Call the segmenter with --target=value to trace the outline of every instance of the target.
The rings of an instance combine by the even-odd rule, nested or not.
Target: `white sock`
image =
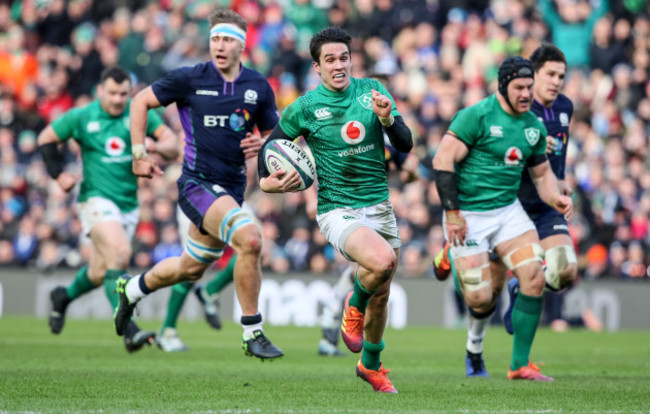
[[[137,302],[141,299],[147,295],[140,289],[140,278],[144,277],[144,273],[139,275],[134,277],[127,283],[125,288],[127,297],[130,303],[132,304]]]
[[[254,331],[259,330],[263,332],[263,328],[262,327],[263,323],[259,321],[259,323],[248,325],[242,325],[244,331],[243,336],[244,340],[247,340],[254,337]]]
[[[467,350],[473,353],[482,353],[483,349],[483,340],[485,336],[486,330],[490,320],[491,315],[482,319],[477,319],[470,314],[468,318],[469,323],[468,327]]]

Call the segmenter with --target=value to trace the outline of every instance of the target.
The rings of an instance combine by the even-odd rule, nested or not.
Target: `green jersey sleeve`
[[[147,136],[152,136],[155,131],[159,126],[163,125],[163,122],[161,118],[155,110],[149,110],[148,113],[148,119],[147,128],[146,132]]]
[[[289,136],[295,138],[304,135],[308,132],[303,129],[303,125],[305,124],[301,106],[301,98],[299,98],[284,109],[279,123],[283,132]]]
[[[481,135],[481,125],[478,105],[474,105],[469,107],[468,107],[461,110],[453,117],[449,129],[452,132],[462,141],[470,147],[473,146],[476,141]]]
[[[79,137],[78,125],[78,121],[83,118],[81,116],[81,108],[73,108],[65,113],[54,121],[53,121],[51,125],[58,138],[62,141],[65,141],[73,137]]]

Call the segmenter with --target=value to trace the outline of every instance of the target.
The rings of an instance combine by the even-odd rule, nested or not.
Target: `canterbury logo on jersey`
[[[90,133],[99,132],[101,128],[100,126],[100,122],[98,121],[90,121],[86,126],[87,132]]]
[[[318,121],[319,120],[324,120],[332,118],[332,115],[330,111],[329,112],[329,107],[324,107],[326,108],[321,108],[314,111],[314,114]]]
[[[503,137],[503,127],[501,126],[492,125],[491,127],[490,125],[490,136],[495,137]]]

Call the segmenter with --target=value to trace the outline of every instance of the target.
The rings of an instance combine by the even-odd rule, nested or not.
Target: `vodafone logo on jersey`
[[[506,153],[504,159],[505,164],[511,166],[518,166],[522,160],[523,156],[522,152],[519,148],[515,147],[511,147],[506,150]]]
[[[123,154],[125,150],[126,145],[124,141],[119,137],[113,136],[108,139],[105,144],[105,150],[108,155],[113,156],[119,156]]]
[[[351,121],[346,123],[345,123],[341,129],[341,136],[344,141],[349,144],[352,145],[360,144],[366,136],[366,132],[365,127],[361,122],[357,121]]]

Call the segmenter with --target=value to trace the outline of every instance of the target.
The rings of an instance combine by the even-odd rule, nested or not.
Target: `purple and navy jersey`
[[[569,126],[573,111],[573,104],[565,95],[559,94],[557,98],[553,103],[551,108],[547,108],[536,100],[534,100],[531,110],[545,126],[549,135],[556,139],[558,145],[554,153],[547,154],[551,167],[553,171],[559,180],[565,179],[565,169],[567,148],[569,137]],[[518,196],[525,210],[529,213],[538,213],[549,209],[554,210],[540,199],[527,169],[524,169],[521,185],[519,191]]]
[[[185,136],[183,174],[199,177],[208,181],[243,191],[246,183],[245,157],[240,145],[241,140],[245,138],[247,133],[253,131],[255,125],[262,131],[272,130],[278,122],[278,117],[274,94],[268,82],[260,73],[242,66],[239,76],[232,82],[227,82],[211,61],[191,67],[179,68],[152,84],[153,91],[160,103],[165,106],[176,102]]]

